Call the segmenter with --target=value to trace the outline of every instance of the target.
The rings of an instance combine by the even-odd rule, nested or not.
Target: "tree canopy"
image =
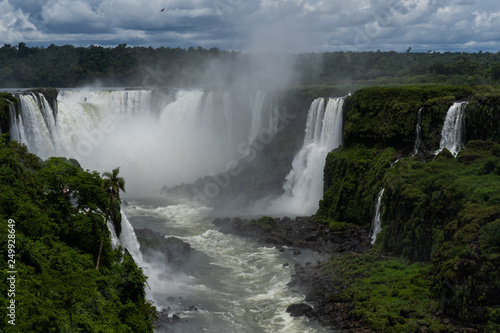
[[[105,47],[92,45],[88,47],[77,47],[70,45],[57,46],[53,44],[47,47],[29,47],[24,43],[19,43],[16,47],[6,43],[0,50],[0,86],[13,88],[20,87],[74,87],[91,84],[132,87],[143,86],[164,86],[229,85],[240,79],[239,74],[253,74],[251,69],[256,60],[246,53],[235,51],[227,51],[214,48],[191,47],[187,49],[166,47],[155,48],[149,47],[130,47],[125,44],[121,44],[115,47]],[[442,84],[463,84],[474,85],[498,83],[500,79],[500,53],[480,52],[476,53],[450,52],[412,52],[410,47],[406,53],[390,52],[364,52],[340,51],[336,52],[295,54],[273,53],[260,54],[258,64],[262,64],[261,60],[276,63],[288,61],[291,65],[289,71],[294,72],[295,84],[331,84],[354,83],[374,84],[401,83],[423,83],[438,82]]]
[[[8,220],[15,220],[15,268],[17,272],[15,299],[16,305],[16,326],[8,324],[9,317],[3,316],[0,322],[0,332],[153,332],[153,322],[156,317],[156,309],[145,297],[146,276],[129,255],[118,249],[112,248],[109,238],[104,238],[103,253],[100,270],[95,269],[101,239],[104,216],[108,202],[108,193],[102,190],[103,180],[97,172],[84,171],[76,161],[63,158],[51,158],[44,162],[34,155],[28,152],[26,147],[14,141],[7,142],[4,134],[0,139],[0,236],[0,246],[4,259],[0,263],[1,272],[7,271],[7,244]],[[0,306],[5,310],[11,300],[6,293],[0,293]],[[9,291],[7,279],[1,278],[0,289]]]

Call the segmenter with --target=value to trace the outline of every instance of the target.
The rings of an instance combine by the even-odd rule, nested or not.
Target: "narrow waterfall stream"
[[[375,244],[376,238],[378,234],[381,230],[381,223],[382,225],[381,216],[381,207],[383,194],[385,189],[382,189],[379,193],[375,207],[374,217],[373,222],[372,233],[371,240],[371,244]]]

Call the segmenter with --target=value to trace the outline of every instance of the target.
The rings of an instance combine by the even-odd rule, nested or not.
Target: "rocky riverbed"
[[[233,234],[246,237],[252,237],[257,239],[262,242],[279,246],[286,246],[299,249],[306,248],[325,253],[339,253],[347,251],[361,252],[369,249],[369,236],[365,229],[359,228],[347,228],[337,231],[333,231],[323,224],[315,222],[313,217],[297,217],[294,219],[287,217],[280,218],[263,217],[257,220],[250,220],[238,218],[218,218],[212,222],[221,232]]]
[[[314,221],[314,217],[298,217],[294,219],[286,217],[281,219],[265,217],[257,220],[249,220],[238,218],[218,218],[213,221],[214,225],[220,228],[220,232],[255,238],[264,243],[276,245],[280,250],[284,247],[293,248],[295,254],[300,254],[300,249],[306,248],[333,255],[348,252],[363,252],[369,249],[369,236],[366,230],[359,228],[348,228],[338,231],[333,231],[323,224]],[[305,303],[291,304],[287,309],[291,316],[305,316],[335,330],[340,329],[344,332],[360,333],[374,332],[365,326],[363,322],[355,320],[348,314],[353,308],[352,302],[342,302],[338,296],[342,286],[335,285],[333,272],[324,270],[321,261],[304,265],[295,265],[295,272],[290,283],[289,287],[306,295]]]

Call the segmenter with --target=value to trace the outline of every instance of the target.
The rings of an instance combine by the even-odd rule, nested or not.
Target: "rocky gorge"
[[[376,331],[393,332],[494,332],[500,329],[499,313],[500,285],[499,257],[500,187],[500,147],[498,143],[500,95],[493,87],[422,86],[416,87],[362,89],[347,97],[344,106],[344,145],[328,155],[324,170],[324,193],[315,216],[292,219],[263,217],[253,220],[221,218],[213,222],[221,231],[256,238],[265,243],[299,249],[304,247],[328,253],[344,253],[326,262],[297,267],[291,288],[303,288],[307,296],[305,304],[292,305],[288,310],[294,315],[306,315],[332,327],[350,332]],[[466,107],[460,122],[459,152],[454,156],[440,143],[447,113],[455,101],[465,101]],[[377,197],[381,194],[381,209],[382,230],[371,246],[370,239]]]

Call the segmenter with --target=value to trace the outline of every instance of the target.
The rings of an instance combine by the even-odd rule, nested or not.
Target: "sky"
[[[29,46],[65,45],[86,46],[92,45],[113,46],[124,43],[130,46],[175,47],[187,48],[201,46],[208,49],[214,47],[229,50],[254,51],[317,52],[340,51],[391,51],[404,52],[410,47],[415,51],[425,52],[429,51],[500,52],[500,1],[496,0],[228,0],[0,0],[0,45],[7,44],[16,45],[22,41]]]

